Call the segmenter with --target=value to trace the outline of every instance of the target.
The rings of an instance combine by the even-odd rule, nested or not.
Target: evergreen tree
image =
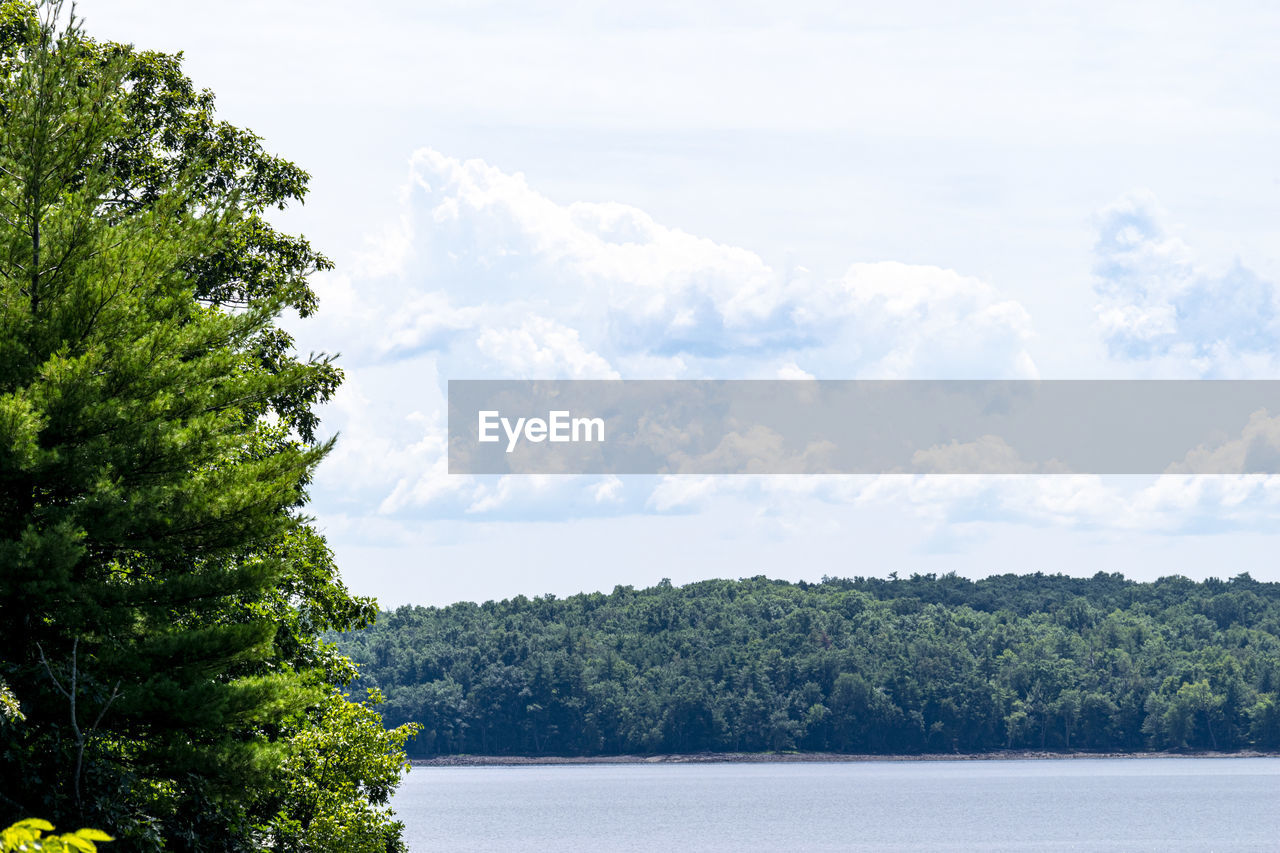
[[[325,263],[302,240],[275,235],[260,219],[263,207],[301,194],[306,176],[261,153],[254,137],[210,123],[207,93],[197,96],[172,62],[87,39],[73,20],[59,29],[56,3],[43,23],[25,3],[0,6],[0,42],[5,46],[0,94],[0,623],[0,671],[24,715],[0,720],[0,819],[41,816],[62,824],[102,826],[137,849],[350,849],[285,843],[317,818],[280,795],[313,771],[295,761],[345,702],[328,684],[354,674],[319,633],[365,624],[373,604],[346,594],[323,542],[300,514],[310,476],[330,445],[315,442],[313,404],[329,394],[340,376],[326,359],[297,360],[275,320],[284,307],[313,308],[304,273]],[[386,802],[399,770],[375,763],[353,773],[342,809]],[[366,822],[383,849],[399,849],[397,826],[382,811]],[[404,736],[370,732],[373,754],[394,755]]]

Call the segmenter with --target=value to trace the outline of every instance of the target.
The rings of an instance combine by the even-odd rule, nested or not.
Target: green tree
[[[1262,694],[1249,711],[1251,737],[1258,748],[1273,750],[1280,748],[1280,706],[1274,694]]]
[[[312,851],[342,851],[346,853],[383,853],[400,848],[401,823],[394,819],[388,804],[404,769],[403,752],[405,742],[419,727],[412,724],[387,731],[374,707],[383,701],[380,692],[370,689],[366,703],[354,703],[338,692],[331,692],[320,706],[309,713],[309,724],[293,739],[283,773],[266,799],[278,809],[267,839],[271,850],[290,853]]]
[[[81,83],[116,85],[114,101],[121,118],[109,140],[94,156],[109,179],[101,186],[103,210],[131,213],[146,210],[163,197],[181,209],[234,207],[241,215],[226,224],[226,241],[206,247],[183,262],[196,298],[208,305],[237,306],[279,303],[307,318],[318,305],[308,279],[312,273],[333,268],[332,262],[303,237],[282,233],[266,220],[267,212],[304,200],[310,175],[292,162],[267,152],[256,134],[216,118],[214,93],[197,87],[182,71],[182,56],[81,37],[78,42],[76,60]],[[318,421],[312,406],[329,398],[341,380],[341,371],[328,359],[311,359],[292,385],[266,403],[307,441],[313,440]],[[0,0],[0,64],[11,71],[23,62],[42,32],[35,5],[27,0]],[[292,352],[293,340],[283,329],[273,326],[259,330],[255,342],[256,354],[268,368],[278,371],[303,365]],[[175,183],[185,184],[186,193],[177,198],[171,191]],[[61,3],[44,3],[56,12]]]
[[[0,4],[0,570],[0,668],[26,721],[0,722],[0,816],[48,815],[61,822],[102,824],[137,849],[254,850],[296,823],[297,799],[281,801],[275,792],[306,779],[296,756],[316,749],[317,731],[336,741],[343,733],[324,722],[344,710],[327,685],[355,674],[320,634],[362,626],[373,614],[372,602],[347,595],[323,541],[300,514],[306,486],[330,444],[316,442],[312,406],[330,393],[341,375],[326,358],[298,360],[275,319],[288,306],[307,314],[315,303],[304,276],[328,263],[302,240],[276,234],[261,218],[266,207],[302,196],[306,173],[263,153],[254,136],[211,120],[212,95],[194,92],[174,58],[88,40],[74,21],[58,27],[58,3],[40,23],[27,3]],[[385,801],[386,787],[352,784],[326,803],[334,816]],[[397,848],[398,829],[382,811],[363,823],[387,850]],[[397,768],[401,734],[377,741]],[[381,764],[345,764],[353,778],[381,774]]]
[[[386,691],[386,722],[422,721],[427,734],[409,746],[416,754],[481,753],[616,754],[637,751],[800,748],[878,753],[1015,748],[1114,750],[1275,747],[1280,727],[1277,705],[1280,583],[1169,580],[1140,584],[1103,572],[1089,579],[1042,575],[990,577],[976,582],[926,575],[888,582],[877,578],[827,579],[821,584],[791,584],[760,577],[572,596],[402,609],[382,616],[369,630],[345,634],[341,645],[361,666],[361,682]],[[1224,627],[1200,612],[1242,582],[1255,598],[1254,606]],[[1093,613],[1081,619],[1084,601]]]

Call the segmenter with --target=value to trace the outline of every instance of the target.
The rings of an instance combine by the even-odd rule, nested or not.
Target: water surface
[[[412,851],[733,851],[904,851],[926,849],[977,851],[1091,850],[1193,851],[1280,850],[1280,758],[1137,758],[1101,759],[735,764],[648,764],[497,767],[417,767],[405,779],[394,801]]]

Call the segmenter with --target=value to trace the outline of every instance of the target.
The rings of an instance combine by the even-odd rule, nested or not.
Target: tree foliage
[[[423,725],[410,754],[593,755],[644,752],[823,750],[852,753],[980,752],[1013,748],[1099,751],[1280,749],[1280,584],[1255,582],[1248,576],[1197,583],[1176,576],[1145,584],[1101,573],[1087,579],[1045,575],[995,576],[974,582],[952,575],[889,579],[826,579],[821,584],[794,584],[761,577],[578,595],[457,604],[442,608],[405,607],[383,614],[371,630],[342,637],[341,648],[362,666],[360,684],[378,687],[388,697],[382,714],[389,725],[412,721]]]
[[[99,830],[88,828],[58,835],[46,834],[53,832],[54,826],[46,820],[33,818],[20,821],[0,832],[0,850],[4,853],[24,853],[28,851],[46,851],[50,853],[97,853],[97,842],[108,842],[114,840],[111,836]]]
[[[303,197],[306,173],[263,151],[256,137],[212,118],[212,94],[196,91],[173,57],[92,41],[52,6],[42,22],[26,3],[0,4],[0,525],[0,677],[9,690],[0,722],[0,817],[49,816],[57,821],[105,826],[136,849],[236,850],[263,849],[348,850],[347,840],[288,847],[284,840],[298,829],[360,815],[361,836],[398,850],[398,828],[384,808],[402,734],[364,731],[363,751],[328,776],[350,779],[319,805],[279,794],[305,785],[320,768],[299,759],[348,734],[331,720],[369,713],[331,691],[354,672],[320,634],[359,627],[373,618],[373,603],[347,594],[325,543],[301,513],[312,473],[331,445],[316,440],[314,407],[331,393],[341,375],[327,357],[298,359],[277,321],[282,310],[312,311],[315,301],[305,276],[329,264],[302,239],[279,234],[262,219],[266,209]]]
[[[394,820],[388,804],[402,773],[404,743],[418,728],[411,723],[387,732],[375,708],[383,699],[376,690],[370,691],[365,703],[353,702],[333,691],[313,713],[311,724],[294,738],[282,780],[273,793],[279,808],[273,851],[298,851],[333,850],[348,853],[383,853],[398,846],[402,824]]]

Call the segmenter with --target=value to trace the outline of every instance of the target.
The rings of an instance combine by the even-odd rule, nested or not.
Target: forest
[[[360,666],[358,685],[382,690],[385,725],[421,724],[409,755],[582,755],[790,750],[872,754],[971,753],[1014,749],[1063,751],[1280,750],[1280,583],[1260,582],[1243,573],[1230,580],[1167,577],[1148,584],[1101,572],[1089,578],[1040,574],[992,576],[975,582],[955,575],[838,579],[794,583],[759,577],[615,590],[560,598],[549,596],[384,611],[371,628],[338,636],[340,649]]]

